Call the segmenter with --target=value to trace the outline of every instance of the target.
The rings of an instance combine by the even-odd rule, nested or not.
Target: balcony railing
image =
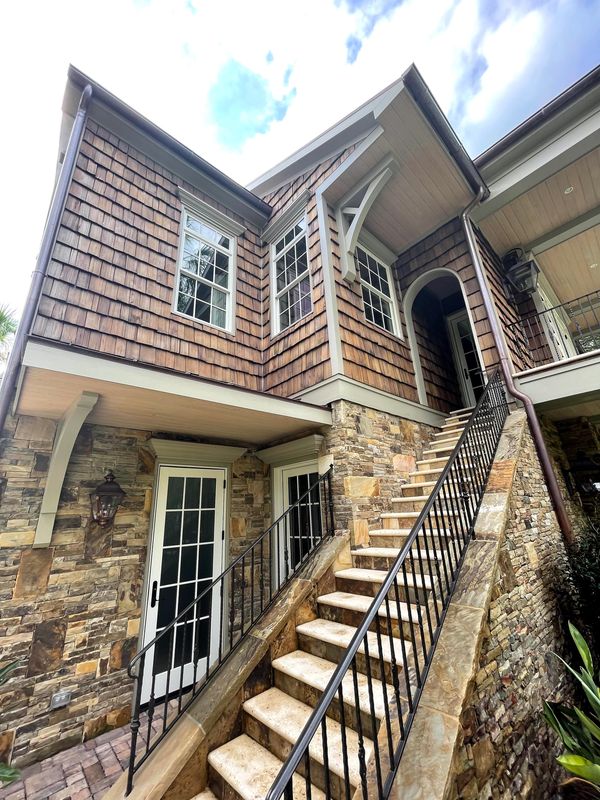
[[[273,604],[284,588],[298,573],[326,539],[334,535],[332,480],[333,467],[330,467],[264,532],[150,642],[143,647],[131,661],[127,672],[134,681],[131,724],[131,745],[126,796],[132,791],[134,775],[195,699],[208,688],[223,665]],[[198,619],[207,616],[217,629],[216,641],[212,636],[200,636]],[[145,684],[149,690],[149,699],[142,703],[142,688]]]
[[[576,356],[600,350],[600,289],[562,304],[522,318],[519,322],[509,326],[509,334],[520,349],[523,359],[532,361],[534,367],[561,361]]]

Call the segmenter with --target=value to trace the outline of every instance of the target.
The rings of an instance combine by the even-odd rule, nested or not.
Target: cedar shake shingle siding
[[[242,224],[246,222],[90,120],[85,132],[33,331],[33,335],[145,364],[257,390],[261,390],[261,263],[264,250],[257,231],[249,227],[238,239],[236,279],[235,333],[222,332],[171,313],[178,251],[181,204],[176,191],[180,185]]]
[[[311,192],[306,211],[308,230],[308,250],[312,290],[313,309],[311,313],[281,333],[271,338],[271,314],[274,310],[271,301],[270,268],[270,248],[267,248],[263,292],[265,311],[264,344],[264,357],[265,391],[288,396],[321,382],[331,375],[320,240],[315,192],[319,185],[350,155],[355,147],[350,147],[338,156],[325,162],[262,198],[273,207],[272,220],[307,190]]]

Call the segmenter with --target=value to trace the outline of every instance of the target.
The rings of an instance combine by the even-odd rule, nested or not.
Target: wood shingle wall
[[[34,335],[148,365],[233,384],[255,390],[261,390],[261,280],[263,248],[258,232],[249,227],[238,240],[236,308],[236,331],[232,334],[206,326],[172,313],[173,294],[178,248],[181,205],[176,189],[181,186],[241,223],[237,216],[90,120],[85,132],[33,331]]]

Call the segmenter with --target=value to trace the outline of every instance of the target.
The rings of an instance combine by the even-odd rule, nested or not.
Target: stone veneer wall
[[[85,425],[77,440],[65,479],[51,547],[31,549],[57,423],[33,417],[8,418],[0,443],[0,664],[17,658],[22,662],[11,681],[0,689],[0,760],[24,765],[128,721],[131,686],[124,669],[137,648],[142,588],[154,477],[154,457],[146,445],[150,432]],[[254,456],[246,455],[232,465],[230,549],[233,557],[257,535],[270,517],[270,484],[268,468]],[[99,483],[109,467],[128,495],[111,529],[103,529],[89,521],[89,491]],[[72,691],[72,700],[67,708],[50,711],[50,696],[60,688]]]
[[[382,511],[389,510],[391,498],[399,494],[399,487],[409,480],[409,472],[416,470],[416,460],[420,459],[436,429],[432,427],[346,401],[338,401],[332,405],[333,423],[324,440],[322,450],[334,463],[334,504],[336,529],[350,529],[353,543],[367,543],[369,525],[374,525]],[[322,458],[321,471],[328,463]]]
[[[465,709],[462,719],[464,742],[458,754],[458,765],[453,797],[463,800],[500,800],[555,797],[560,771],[554,759],[562,750],[541,716],[543,699],[557,698],[565,691],[564,670],[551,653],[563,650],[563,632],[552,580],[553,571],[566,557],[562,538],[530,435],[527,431],[517,467],[510,503],[505,537],[500,554],[499,569],[489,611],[488,624],[470,704]]]

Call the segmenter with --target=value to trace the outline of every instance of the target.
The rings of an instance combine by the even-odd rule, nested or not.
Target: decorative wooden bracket
[[[59,424],[54,443],[50,460],[46,484],[33,544],[34,548],[48,547],[50,545],[60,496],[66,472],[75,442],[83,424],[98,401],[99,395],[91,392],[82,392],[80,396],[65,413]]]
[[[342,202],[341,215],[343,246],[342,269],[342,277],[351,284],[356,277],[354,254],[360,233],[370,209],[380,193],[393,174],[392,158],[388,158],[381,164],[368,176],[365,191],[359,205],[346,206]],[[354,191],[353,196],[354,198],[365,184]],[[347,223],[351,218],[351,222]]]

